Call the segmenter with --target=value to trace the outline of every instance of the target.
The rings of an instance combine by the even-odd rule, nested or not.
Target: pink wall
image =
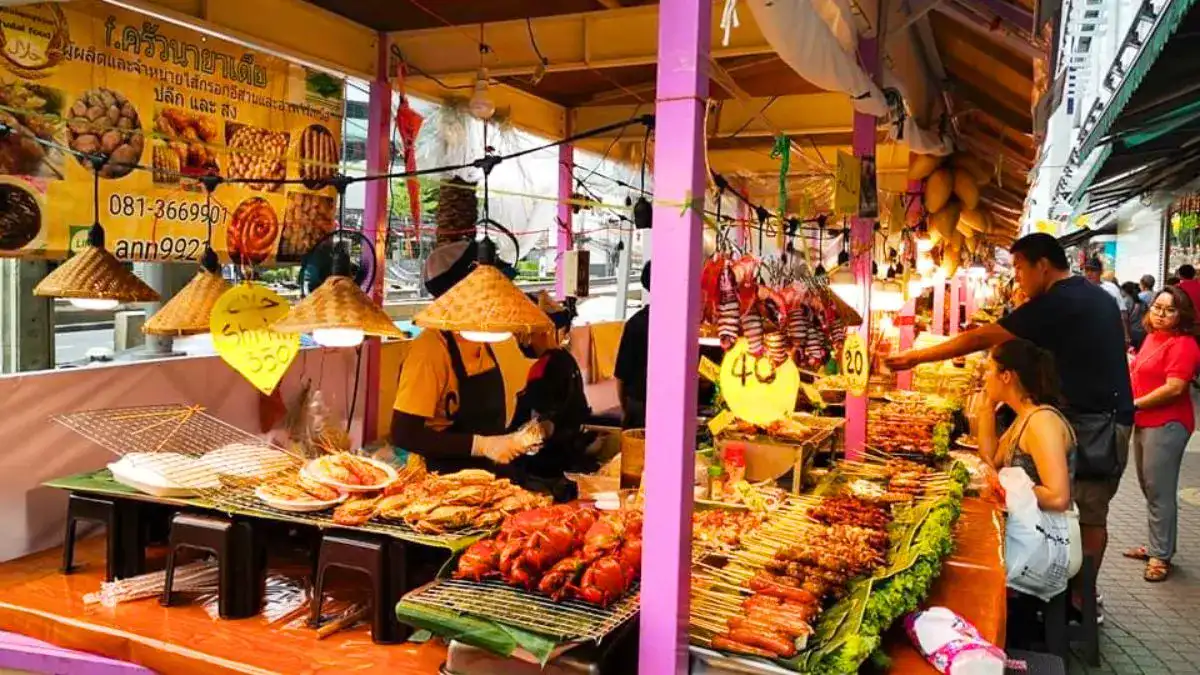
[[[44,480],[103,467],[117,458],[112,453],[50,420],[53,415],[84,410],[174,403],[203,405],[209,414],[248,431],[258,432],[258,392],[217,357],[195,357],[0,377],[0,473],[0,562],[60,544],[65,520],[66,494],[40,485]],[[312,350],[302,351],[281,386],[285,402],[291,407],[305,375],[320,383],[325,401],[335,411],[344,414],[354,379],[355,354],[352,350]],[[354,429],[357,438],[365,404],[360,392]]]

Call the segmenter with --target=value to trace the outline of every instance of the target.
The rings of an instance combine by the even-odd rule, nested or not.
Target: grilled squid
[[[765,351],[764,338],[764,329],[762,317],[760,315],[757,308],[752,306],[746,313],[741,316],[741,329],[748,342],[748,350],[751,355],[757,358],[763,355]]]
[[[738,337],[740,308],[736,288],[736,281],[732,266],[727,262],[719,274],[718,288],[717,326],[722,348],[728,350],[732,348]]]

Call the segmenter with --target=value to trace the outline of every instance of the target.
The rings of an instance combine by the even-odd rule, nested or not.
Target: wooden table
[[[436,673],[445,656],[445,648],[436,643],[375,646],[366,627],[349,630],[318,641],[313,630],[271,627],[261,616],[234,621],[212,619],[202,606],[193,604],[163,608],[152,598],[110,608],[83,605],[83,594],[100,589],[104,567],[104,542],[102,538],[79,542],[78,558],[84,565],[76,574],[65,576],[58,571],[61,549],[52,549],[0,565],[0,630],[15,632],[63,647],[139,664],[158,672],[174,675],[222,675],[230,673],[283,673],[299,675],[327,675],[351,673],[387,673],[411,675]]]
[[[981,499],[969,498],[964,500],[962,513],[955,528],[956,551],[945,561],[942,571],[923,607],[942,606],[951,609],[975,625],[985,639],[1002,648],[1005,642],[1006,612],[1006,576],[1003,555],[1004,535],[1003,514],[998,507]],[[912,645],[902,625],[896,625],[887,636],[887,652],[893,661],[892,672],[907,674],[938,673]]]

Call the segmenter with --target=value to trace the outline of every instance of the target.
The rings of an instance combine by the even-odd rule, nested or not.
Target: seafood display
[[[606,608],[630,590],[640,575],[642,539],[642,516],[640,510],[626,510],[601,513],[591,508],[571,505],[558,505],[533,509],[507,517],[498,535],[475,543],[463,553],[453,574],[454,578],[478,581],[497,578],[507,584],[543,594],[557,601],[571,598]]]
[[[815,368],[822,365],[839,350],[845,338],[845,323],[832,292],[825,286],[813,280],[793,280],[774,286],[761,282],[760,262],[749,255],[736,260],[719,254],[705,264],[701,278],[705,334],[715,334],[724,349],[729,350],[740,337],[746,338],[751,356],[767,357],[775,367],[793,358],[800,366]]]
[[[389,486],[398,476],[392,467],[374,460],[343,452],[323,456],[311,461],[302,468],[300,473],[315,481],[340,489],[358,492],[380,491]]]
[[[703,548],[733,549],[740,544],[744,536],[760,527],[766,520],[766,514],[749,511],[735,511],[717,508],[694,511],[692,521],[693,545]]]

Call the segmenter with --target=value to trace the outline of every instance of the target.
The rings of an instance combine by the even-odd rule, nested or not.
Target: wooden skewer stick
[[[322,640],[344,629],[352,626],[361,619],[366,616],[369,606],[362,606],[355,609],[350,610],[341,617],[334,620],[322,626],[317,629],[317,639]]]

